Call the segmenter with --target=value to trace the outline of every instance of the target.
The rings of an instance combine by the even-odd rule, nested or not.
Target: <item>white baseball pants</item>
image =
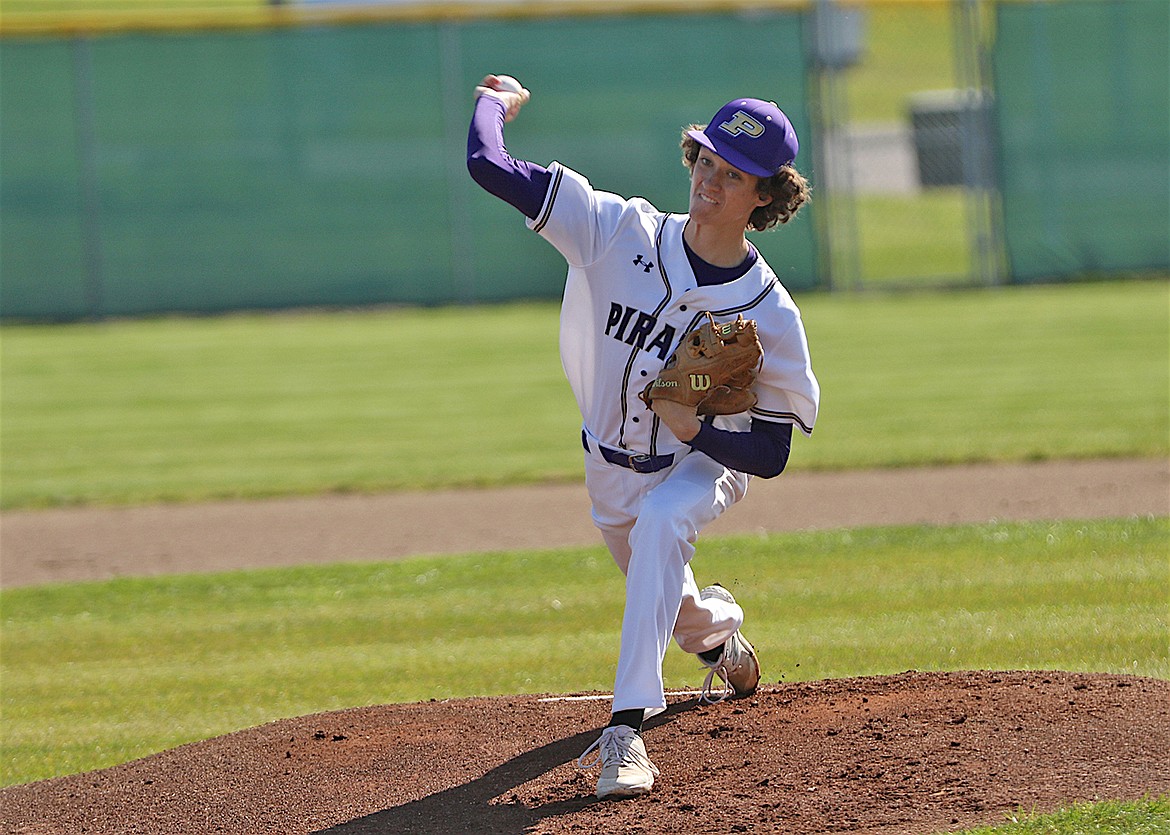
[[[594,451],[585,455],[586,484],[592,503],[592,516],[618,566],[626,576],[626,597],[612,711],[641,708],[659,710],[665,707],[662,665],[671,637],[689,654],[719,647],[743,624],[744,614],[740,606],[719,600],[700,600],[699,589],[689,565],[699,531],[745,495],[750,477],[728,469],[702,453],[691,452],[662,472],[643,474],[609,463]]]

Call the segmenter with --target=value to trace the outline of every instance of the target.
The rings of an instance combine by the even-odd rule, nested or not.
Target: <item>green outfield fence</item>
[[[1170,260],[1170,2],[1164,0],[1128,0],[1121,2],[1015,3],[999,5],[992,51],[1004,238],[1013,281],[1026,282],[1073,274],[1166,269]]]
[[[826,209],[850,194],[829,189],[822,139],[831,115],[816,26],[824,1],[643,3],[441,4],[426,6],[268,6],[254,3],[207,11],[177,3],[165,12],[12,13],[12,0],[0,21],[0,318],[42,320],[255,308],[458,303],[560,295],[565,267],[553,250],[526,230],[517,212],[477,190],[463,167],[472,87],[485,72],[510,72],[529,82],[535,100],[509,131],[509,145],[519,156],[545,163],[556,158],[585,173],[599,188],[644,195],[666,210],[686,208],[686,178],[677,149],[678,128],[705,119],[728,98],[745,93],[775,98],[793,119],[804,148],[797,164],[813,180],[815,200],[789,228],[754,240],[792,289],[828,286],[837,260],[833,244],[847,235]],[[992,206],[988,281],[1024,281],[1147,269],[1169,269],[1166,2],[1002,2],[985,31],[979,23],[965,33],[994,88],[976,92],[993,105],[966,127],[980,153],[963,152],[964,182]],[[993,172],[972,170],[981,159],[994,159]],[[955,8],[989,4],[954,0]]]
[[[677,147],[682,126],[705,119],[746,83],[781,100],[801,134],[808,135],[801,13],[781,10],[749,17],[719,12],[453,20],[324,22],[314,25],[128,32],[72,37],[6,37],[0,47],[3,173],[2,312],[5,317],[50,317],[300,306],[459,302],[560,295],[565,267],[556,252],[526,229],[518,212],[479,190],[466,173],[465,154],[473,87],[486,72],[509,72],[529,81],[536,99],[508,134],[514,152],[537,162],[564,161],[607,190],[634,190],[664,207],[686,210],[687,176]],[[797,287],[817,281],[811,217],[761,246]],[[685,56],[704,56],[702,77],[683,72]]]

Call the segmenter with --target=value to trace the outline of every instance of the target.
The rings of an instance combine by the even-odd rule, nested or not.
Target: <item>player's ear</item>
[[[756,202],[757,208],[766,206],[773,202],[774,198],[772,191],[769,187],[770,180],[767,178],[758,178],[756,182]]]

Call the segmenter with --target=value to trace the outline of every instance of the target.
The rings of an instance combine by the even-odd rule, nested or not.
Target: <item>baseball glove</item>
[[[723,415],[743,412],[755,405],[758,397],[750,390],[762,359],[762,351],[754,320],[745,320],[741,314],[736,321],[718,324],[708,312],[707,320],[685,337],[656,379],[649,383],[639,395],[649,408],[656,397],[695,406],[698,415]]]

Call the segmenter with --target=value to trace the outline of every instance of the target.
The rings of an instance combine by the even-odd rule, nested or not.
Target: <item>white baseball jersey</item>
[[[792,423],[811,435],[818,411],[819,385],[812,371],[806,337],[798,308],[762,256],[744,276],[722,285],[698,286],[681,239],[689,216],[661,212],[643,198],[628,199],[593,189],[585,177],[554,161],[549,170],[554,175],[539,215],[527,224],[560,251],[569,266],[561,313],[560,348],[562,363],[589,434],[610,447],[655,455],[689,451],[638,398],[638,393],[653,380],[684,336],[699,325],[706,311],[722,322],[742,316],[757,321],[764,362],[753,389],[759,401],[749,414],[756,419]],[[751,423],[748,414],[716,418],[716,427],[746,431]]]

